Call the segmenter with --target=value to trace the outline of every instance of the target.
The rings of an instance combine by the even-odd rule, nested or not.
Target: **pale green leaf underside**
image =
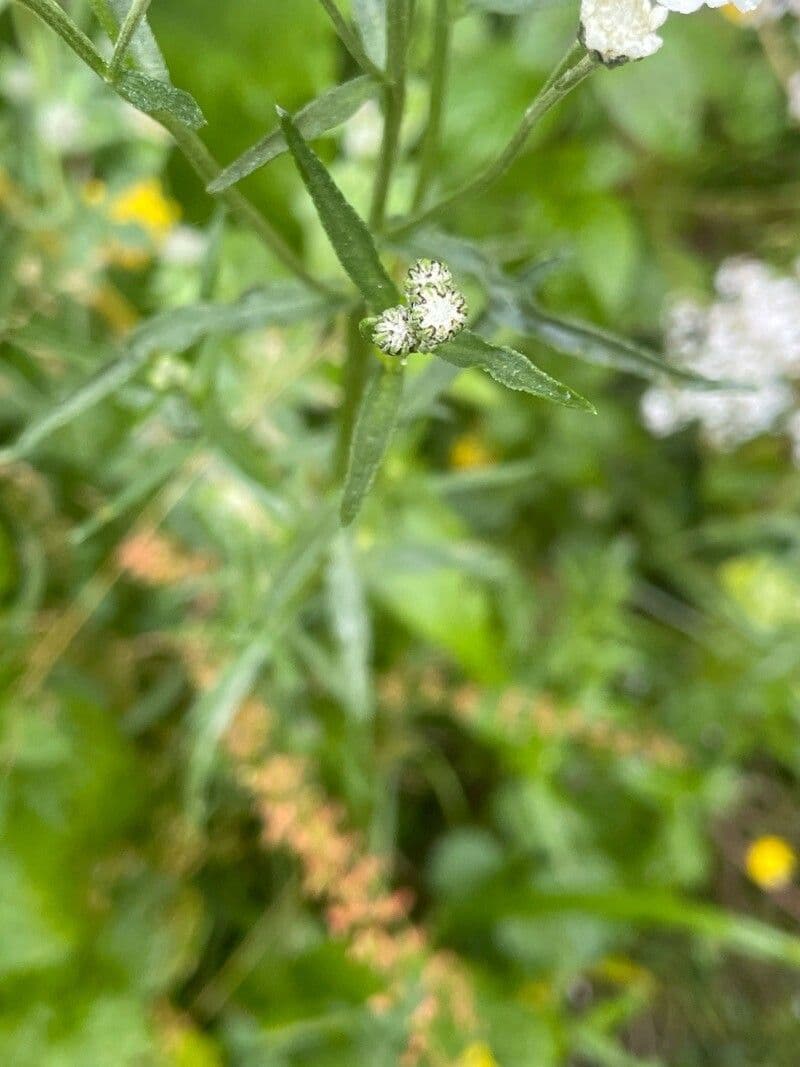
[[[594,411],[593,405],[574,390],[554,379],[538,368],[524,355],[510,348],[496,346],[470,331],[463,331],[458,337],[437,348],[436,354],[453,365],[464,368],[479,367],[485,370],[499,383],[510,389],[526,392],[564,406]]]
[[[311,140],[332,130],[352,117],[366,101],[374,96],[378,89],[377,82],[365,75],[353,79],[326,92],[302,108],[294,117],[297,128],[304,138]],[[221,173],[208,187],[208,192],[214,194],[222,192],[289,150],[283,131],[279,129],[273,131],[246,151],[227,167]]]
[[[134,71],[124,71],[114,83],[117,93],[138,109],[149,114],[156,114],[166,112],[191,129],[199,129],[207,123],[199,106],[190,94],[167,83]]]
[[[278,109],[283,132],[298,169],[340,263],[364,297],[371,311],[379,312],[400,302],[399,291],[382,266],[373,240],[365,224],[342,194],[324,165],[307,144],[290,115],[282,109]]]
[[[352,5],[354,18],[368,56],[379,68],[383,69],[386,65],[387,11],[386,0],[353,0]]]
[[[341,520],[343,525],[349,525],[355,518],[374,481],[396,426],[402,394],[404,376],[401,368],[391,369],[381,366],[374,375],[365,392],[354,431],[341,506]]]

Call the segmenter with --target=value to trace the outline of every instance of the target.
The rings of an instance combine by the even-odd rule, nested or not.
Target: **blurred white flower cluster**
[[[631,60],[642,59],[659,51],[663,41],[656,31],[664,24],[670,11],[686,14],[694,12],[704,5],[711,7],[721,7],[729,0],[660,0],[656,3],[652,0],[581,0],[580,37],[585,47],[607,65],[613,66]],[[759,0],[732,0],[740,12],[752,12],[759,5]],[[785,0],[786,3],[797,3],[799,0]],[[766,0],[772,4],[783,0]]]
[[[796,451],[800,450],[800,419],[795,412],[794,382],[800,381],[800,261],[795,275],[783,276],[755,259],[738,258],[725,261],[716,273],[715,286],[717,297],[708,308],[687,299],[676,304],[668,311],[666,326],[666,352],[673,363],[710,379],[743,384],[741,389],[708,389],[672,385],[652,387],[642,397],[642,415],[645,424],[654,435],[665,436],[695,421],[700,424],[704,437],[715,447],[726,451],[765,432],[784,430],[794,437]]]

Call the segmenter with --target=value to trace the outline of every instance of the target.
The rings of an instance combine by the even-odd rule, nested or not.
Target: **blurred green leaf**
[[[498,319],[518,331],[531,334],[555,350],[601,366],[605,366],[650,379],[669,378],[694,384],[708,384],[708,380],[667,361],[657,353],[596,326],[547,314],[528,303],[523,310],[504,315],[500,310]]]
[[[370,669],[372,643],[371,624],[361,575],[359,571],[352,538],[346,531],[340,531],[332,543],[327,575],[328,609],[340,652],[342,690],[351,713],[356,719],[364,719],[372,713],[372,699]]]
[[[296,283],[276,283],[271,287],[251,292],[232,304],[200,304],[166,311],[136,329],[126,345],[126,354],[102,369],[53,407],[32,421],[22,432],[14,443],[0,452],[0,459],[9,462],[26,455],[46,438],[84,413],[131,380],[156,352],[179,353],[191,347],[205,336],[224,335],[256,329],[275,323],[291,323],[322,312],[331,306],[325,298]]]
[[[371,488],[396,427],[403,391],[404,374],[400,366],[388,368],[381,365],[374,374],[365,391],[353,433],[349,462],[344,485],[341,507],[341,520],[344,526],[350,525],[357,515],[367,494]]]
[[[371,77],[364,75],[334,87],[306,105],[294,115],[294,121],[299,133],[307,140],[312,140],[328,132],[345,122],[356,113],[365,101],[374,97],[379,87]],[[223,191],[287,151],[288,145],[285,136],[280,130],[276,130],[251,147],[225,169],[208,187],[208,193],[216,194]]]

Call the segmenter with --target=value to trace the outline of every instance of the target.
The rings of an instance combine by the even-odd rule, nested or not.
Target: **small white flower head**
[[[405,292],[411,300],[427,285],[451,287],[453,282],[452,275],[449,268],[442,261],[420,258],[409,269],[405,283]]]
[[[373,327],[372,337],[375,344],[384,353],[395,356],[404,356],[417,347],[409,309],[403,305],[385,310],[378,318]]]
[[[418,290],[412,299],[411,308],[411,317],[417,350],[423,352],[432,352],[440,345],[450,340],[463,330],[466,325],[468,312],[466,300],[462,293],[450,285],[443,284],[437,285],[429,284]]]
[[[666,8],[649,0],[582,0],[580,38],[585,47],[599,58],[606,66],[614,66],[630,60],[639,60],[651,55],[659,50],[663,42],[657,31],[669,16]]]

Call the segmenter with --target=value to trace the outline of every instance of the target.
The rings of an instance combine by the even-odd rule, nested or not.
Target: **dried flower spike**
[[[413,331],[409,309],[402,305],[385,310],[378,318],[373,327],[372,336],[375,345],[384,353],[395,356],[405,355],[415,348],[415,336]]]
[[[414,296],[411,306],[411,319],[418,352],[432,352],[440,345],[450,340],[463,330],[466,324],[468,311],[466,300],[462,293],[450,285],[437,285],[429,284],[420,289]]]
[[[409,269],[405,283],[405,292],[411,300],[427,285],[452,286],[452,275],[448,267],[442,261],[420,258]]]

